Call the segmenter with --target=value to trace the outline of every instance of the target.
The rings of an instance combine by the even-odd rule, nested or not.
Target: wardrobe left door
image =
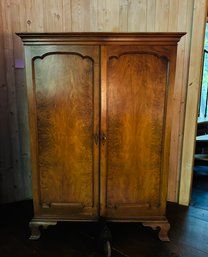
[[[46,217],[67,220],[87,220],[96,219],[98,215],[99,187],[99,86],[99,47],[90,45],[37,45],[25,45],[26,70],[29,111],[31,152],[32,166],[33,192],[35,217],[40,218]]]

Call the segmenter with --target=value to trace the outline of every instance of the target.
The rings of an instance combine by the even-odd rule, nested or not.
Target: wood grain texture
[[[27,195],[29,199],[32,197],[31,182],[31,167],[29,145],[29,141],[24,138],[29,137],[28,118],[28,111],[27,113],[28,108],[27,101],[22,101],[22,98],[27,98],[26,89],[26,84],[24,70],[22,69],[16,68],[14,70],[16,95],[17,111],[18,109],[17,116],[19,128],[19,133],[20,155],[20,163],[21,167],[18,173],[20,178],[18,183],[25,185],[29,185],[20,189],[23,193],[23,195]],[[30,25],[25,21],[27,21],[26,12],[26,4],[21,10],[17,0],[11,11],[11,15],[18,18],[15,23],[12,24],[13,38],[13,44],[14,46],[13,55],[15,63],[19,60],[23,60],[24,58],[23,46],[21,40],[15,35],[15,31],[21,29],[25,29]],[[31,7],[29,0],[27,8]]]
[[[147,18],[146,16],[147,20],[147,31],[152,32],[156,31],[155,30],[155,24],[156,8],[156,0],[148,0],[147,3]]]
[[[71,7],[71,0],[63,0],[63,26],[62,31],[66,32],[71,31],[72,31],[72,19],[71,12],[72,14]]]
[[[4,180],[7,184],[7,190],[3,193],[4,197],[2,200],[7,202],[11,199],[16,200],[24,198],[24,189],[21,188],[22,183],[21,180],[21,166],[20,153],[19,132],[17,111],[16,98],[15,77],[13,67],[13,37],[12,30],[11,9],[10,0],[6,1],[1,1],[1,10],[5,10],[5,12],[2,12],[2,23],[4,31],[3,43],[4,47],[5,72],[7,92],[8,110],[5,111],[9,113],[9,128],[10,138],[7,139],[10,146],[11,152],[10,150],[11,161],[9,170],[3,171],[5,175],[4,176]]]
[[[35,91],[36,98],[37,126],[37,148],[38,168],[37,173],[39,182],[40,204],[43,209],[52,208],[50,215],[61,209],[71,209],[72,213],[85,213],[84,208],[97,208],[97,203],[98,193],[97,184],[98,168],[94,162],[98,162],[94,153],[94,134],[99,132],[93,130],[99,126],[93,124],[98,122],[98,118],[94,117],[99,110],[95,113],[94,98],[94,58],[89,57],[91,53],[98,58],[98,48],[89,47],[71,48],[60,52],[55,48],[56,52],[51,52],[45,47],[45,54],[40,53],[40,57],[37,56],[33,58],[34,82],[33,86]],[[82,54],[82,51],[86,52],[88,57]]]
[[[97,0],[97,28],[99,32],[105,31],[106,21],[106,1],[104,0]]]
[[[43,11],[44,9],[44,3],[46,3],[45,1],[39,0],[27,0],[29,1],[25,1],[25,14],[20,14],[20,17],[22,17],[26,16],[24,23],[26,26],[25,32],[26,31],[30,32],[35,31],[45,31],[43,30],[47,28],[44,27],[44,18],[46,18],[44,15]],[[19,7],[22,7],[21,3],[20,5],[19,3]],[[20,30],[23,31],[23,28]],[[52,20],[48,21],[51,22],[51,21]],[[50,27],[52,25],[51,23]],[[16,29],[15,33],[17,31]],[[47,17],[48,19],[48,16]]]
[[[93,155],[92,157],[93,133],[93,100],[92,61],[73,54],[55,54],[46,57],[42,60],[36,59],[34,62],[36,91],[37,99],[37,109],[38,145],[41,192],[42,203],[63,202],[80,202],[88,206],[92,206],[92,187]]]
[[[107,107],[107,72],[107,50],[105,46],[101,46],[101,72],[100,76],[101,90],[101,97],[100,101],[101,107],[100,130],[101,135],[106,132],[106,126],[107,128],[106,120],[107,116],[106,118],[107,111],[106,113]],[[100,215],[102,216],[106,216],[106,185],[107,177],[106,170],[107,172],[106,162],[106,158],[107,154],[106,147],[102,147],[102,143],[100,146]]]
[[[117,45],[118,43],[122,45],[126,45],[130,40],[132,45],[153,45],[151,46],[157,45],[172,46],[176,46],[181,37],[187,33],[182,32],[175,33],[177,32],[169,33],[143,33],[145,32],[137,33],[136,32],[128,33],[128,38],[125,33],[121,33],[105,32],[99,33],[91,32],[93,33],[85,32],[81,32],[62,33],[16,33],[16,35],[20,36],[22,40],[24,45],[39,45],[41,41],[41,45],[54,44],[60,45],[69,44],[73,45],[74,43],[79,44],[94,45],[102,43],[102,45],[113,44]]]
[[[168,31],[178,31],[178,19],[175,18],[179,16],[178,14],[179,6],[179,0],[173,0],[175,1],[170,1],[169,6],[169,14],[168,27]]]
[[[174,98],[174,110],[172,119],[173,121],[174,129],[171,136],[172,144],[170,157],[170,161],[172,164],[170,168],[169,179],[169,186],[168,199],[178,199],[179,185],[180,177],[180,173],[175,170],[180,170],[181,166],[181,162],[175,162],[174,159],[175,154],[181,157],[182,149],[183,130],[184,128],[185,102],[187,90],[188,76],[188,70],[189,56],[191,44],[191,29],[190,24],[192,21],[192,14],[194,1],[189,1],[189,4],[187,10],[183,12],[185,16],[182,16],[182,10],[186,7],[184,7],[188,2],[185,1],[179,2],[178,8],[179,12],[177,24],[168,24],[174,27],[170,30],[172,31],[174,30],[175,25],[177,25],[177,31],[188,31],[186,37],[182,38],[177,51],[176,83],[175,82]],[[182,82],[183,86],[181,86],[181,80]]]
[[[129,3],[128,16],[128,31],[131,32],[140,32],[147,31],[146,14],[146,3],[148,3],[144,0],[139,1],[135,0],[131,0]]]
[[[105,79],[107,61],[106,54],[103,50],[104,45],[115,44],[114,50],[118,49],[117,48],[116,44],[126,44],[118,48],[119,49],[133,52],[138,51],[142,53],[149,52],[154,56],[161,58],[164,56],[171,57],[172,49],[175,49],[179,40],[183,33],[122,33],[118,34],[112,33],[54,33],[50,34],[34,33],[21,33],[20,35],[26,47],[26,63],[30,120],[31,142],[33,170],[33,192],[36,218],[43,214],[58,219],[63,216],[72,219],[83,219],[83,211],[89,219],[96,216],[96,208],[90,212],[90,206],[87,207],[88,202],[77,201],[77,198],[66,201],[65,195],[76,197],[79,192],[75,189],[81,190],[82,186],[78,185],[73,181],[73,186],[67,186],[67,189],[73,190],[66,194],[63,190],[65,187],[62,182],[63,177],[66,182],[72,179],[71,170],[64,169],[74,163],[77,176],[80,162],[77,156],[72,154],[72,160],[64,158],[66,150],[71,156],[70,146],[69,142],[59,142],[59,134],[76,137],[83,134],[76,126],[70,134],[70,128],[64,122],[68,120],[66,119],[60,123],[58,119],[52,120],[57,116],[53,113],[57,110],[46,104],[46,113],[42,112],[42,108],[37,108],[36,103],[39,98],[39,91],[34,91],[37,87],[39,81],[43,80],[39,86],[42,91],[41,95],[46,96],[53,101],[53,83],[58,84],[57,80],[64,83],[61,87],[66,88],[65,81],[74,81],[74,88],[80,84],[78,71],[79,67],[73,59],[69,63],[64,59],[52,59],[46,62],[45,67],[40,65],[50,57],[57,55],[65,56],[66,52],[75,53],[79,53],[87,59],[91,54],[92,49],[97,49],[96,56],[93,60],[96,60],[97,70],[92,73],[96,76],[97,86],[94,86],[96,106],[99,106],[99,77],[98,48],[90,46],[91,44],[95,45],[102,44],[101,57],[101,96],[102,100],[101,105],[102,111],[101,142],[102,140],[102,135],[106,128],[103,122],[106,116]],[[102,213],[106,197],[105,180],[106,182],[105,159],[106,150],[101,148],[101,163],[102,167],[101,172],[102,184],[100,189]],[[153,213],[159,216],[164,213],[166,194],[166,190],[160,192],[159,199],[161,205],[152,212],[151,206],[148,202],[142,205],[146,207],[143,213],[144,216]],[[94,198],[98,201],[98,185],[100,185],[98,178],[98,173],[95,172],[91,180],[94,186],[94,191],[90,198]],[[159,189],[161,184],[167,189],[167,175],[168,165],[165,172],[161,174],[161,181],[155,181]],[[57,101],[67,103],[60,110],[67,108],[71,104],[61,98],[57,86],[55,92],[57,96]],[[99,121],[97,117],[99,116],[99,107],[93,118],[96,122],[94,126],[94,132],[97,133]],[[94,171],[99,170],[99,158],[97,149],[94,159]],[[68,118],[76,103],[72,103],[71,110],[64,112]],[[38,62],[38,67],[34,66],[33,71],[31,69],[31,60]],[[169,145],[166,150],[167,154],[164,158],[165,160],[169,158]],[[131,48],[124,46],[130,44],[131,41],[135,46]],[[90,197],[84,194],[84,200],[89,201]],[[58,156],[61,168],[55,161]],[[134,208],[133,217],[138,218]],[[37,85],[32,87],[33,82],[32,77]],[[36,131],[37,124],[36,117],[38,117],[38,130]],[[117,55],[117,52],[111,52],[112,56]],[[88,46],[82,46],[83,42],[90,45]],[[57,149],[58,144],[58,152],[54,154],[54,149]],[[159,49],[158,44],[162,45],[167,44]],[[75,42],[81,46],[74,47]],[[51,70],[55,67],[54,75]],[[54,166],[58,171],[54,173]],[[87,184],[89,183],[84,180],[80,180]],[[88,77],[83,80],[88,82]],[[72,68],[68,72],[68,66]],[[85,213],[84,207],[88,208]],[[88,166],[90,161],[86,160]],[[67,170],[67,177],[64,170]],[[85,110],[90,109],[85,106]],[[63,123],[63,127],[58,125]],[[60,152],[64,154],[60,157]],[[89,178],[89,173],[85,175]],[[146,48],[143,46],[145,41]],[[57,69],[60,73],[56,74]],[[142,62],[139,67],[142,67]],[[80,176],[84,179],[85,176]],[[138,203],[136,207],[138,210]]]
[[[107,183],[107,191],[106,208],[109,208],[107,215],[112,215],[110,208],[123,209],[130,215],[135,216],[144,215],[144,209],[147,213],[148,209],[155,208],[155,214],[161,206],[161,195],[162,179],[161,174],[162,170],[161,155],[163,151],[163,135],[165,103],[165,97],[167,88],[166,81],[168,64],[167,59],[153,54],[142,53],[143,49],[139,50],[128,47],[117,48],[118,56],[114,57],[114,52],[108,46],[107,88],[107,126],[106,130],[107,142],[107,165]]]
[[[197,108],[200,89],[201,74],[202,66],[202,56],[204,41],[205,22],[206,20],[207,1],[203,0],[199,1],[194,1],[194,8],[193,21],[192,36],[196,40],[192,40],[190,58],[189,70],[188,83],[189,89],[187,95],[186,110],[185,123],[183,145],[183,149],[181,169],[179,203],[185,205],[189,205],[190,199],[191,188],[193,172],[193,165],[195,142],[197,118]],[[199,11],[203,9],[203,12]]]
[[[174,110],[172,118],[174,125],[174,129],[171,136],[172,138],[172,145],[170,158],[172,163],[171,170],[169,177],[170,186],[171,190],[171,195],[169,192],[169,198],[173,197],[177,199],[178,189],[179,188],[174,186],[176,185],[178,178],[176,172],[173,172],[179,168],[180,164],[173,161],[175,153],[179,154],[180,150],[179,148],[178,150],[179,144],[179,140],[177,140],[179,137],[180,120],[179,117],[181,105],[180,101],[181,99],[182,88],[180,83],[178,82],[183,80],[183,73],[184,57],[185,41],[185,37],[180,40],[181,41],[177,50],[178,64],[176,70],[176,80],[173,101],[174,106]],[[172,24],[170,19],[170,26],[174,26],[171,29],[171,32],[175,27],[177,31],[184,30],[186,29],[186,19],[187,9],[186,12],[182,9],[187,5],[186,1],[179,1],[178,5],[178,10],[179,14],[176,23]],[[183,11],[184,16],[180,16]],[[185,84],[187,81],[185,81],[184,86]]]
[[[93,221],[102,218],[112,221],[128,221],[141,222],[154,228],[161,227],[159,238],[166,241],[169,224],[165,216],[167,195],[170,147],[172,124],[171,115],[173,108],[173,96],[177,43],[185,33],[19,33],[25,48],[29,110],[34,202],[34,218],[32,222],[32,238],[37,239],[40,235],[37,229],[41,222],[43,226],[60,221]]]
[[[169,182],[170,186],[169,191],[169,200],[177,201],[178,189],[178,179],[180,175],[180,158],[182,150],[182,140],[184,121],[184,109],[186,98],[187,82],[186,78],[188,74],[188,66],[190,55],[190,46],[192,39],[191,33],[193,13],[193,4],[194,0],[187,1],[169,0],[159,0],[135,1],[125,0],[115,1],[97,0],[80,1],[64,0],[51,1],[31,0],[1,0],[2,34],[5,46],[1,56],[6,56],[5,60],[8,64],[5,71],[10,76],[6,79],[7,90],[7,98],[5,95],[5,102],[12,98],[8,97],[9,92],[15,91],[14,99],[18,105],[14,105],[13,116],[9,123],[10,137],[8,141],[10,145],[8,152],[8,156],[15,156],[17,162],[9,165],[16,168],[16,163],[23,163],[23,174],[28,174],[28,159],[23,157],[21,153],[15,154],[19,146],[18,139],[22,137],[22,142],[25,141],[24,145],[28,145],[28,136],[24,135],[21,131],[26,131],[26,125],[22,121],[18,121],[17,112],[19,113],[19,118],[25,117],[25,111],[20,103],[25,101],[25,97],[17,85],[21,84],[23,76],[14,76],[15,71],[12,66],[15,58],[13,53],[15,48],[15,56],[22,56],[22,49],[16,46],[16,36],[10,36],[16,32],[39,32],[43,31],[47,32],[56,31],[62,32],[79,31],[121,31],[125,32],[130,31],[161,31],[176,31],[183,30],[188,32],[186,36],[185,43],[183,49],[178,56],[178,64],[181,65],[181,75],[177,77],[176,84],[176,89],[181,91],[175,93],[176,101],[181,107],[173,110],[177,122],[174,122],[175,132],[171,140],[171,146],[174,153],[174,157],[171,161],[172,165],[171,173]],[[11,184],[5,194],[9,197],[4,201],[12,201],[14,198],[14,188],[16,179],[14,170],[8,175],[7,171],[3,171],[5,177],[7,177]],[[18,182],[20,188],[29,187],[20,181]],[[200,12],[203,13],[205,6],[199,4]],[[24,194],[18,199],[22,199],[30,197],[30,195]],[[15,133],[15,132],[19,126],[21,132]],[[182,23],[187,25],[184,27],[179,25]],[[15,80],[11,83],[12,76]],[[178,88],[183,87],[183,92]],[[17,100],[16,93],[20,96]],[[12,31],[14,27],[17,31]],[[133,15],[136,18],[132,20]],[[29,155],[29,149],[26,154]],[[7,111],[5,107],[4,112]]]
[[[11,144],[9,140],[11,140],[9,132],[9,117],[10,113],[9,112],[9,108],[7,99],[8,91],[7,93],[6,77],[5,70],[6,72],[5,61],[4,51],[3,30],[2,17],[0,14],[0,57],[1,55],[0,62],[0,182],[1,180],[0,187],[0,200],[1,202],[6,199],[8,202],[8,199],[7,190],[10,189],[10,184],[9,177],[5,174],[9,173],[13,173],[11,171],[12,156],[11,155],[12,148],[11,150]]]
[[[63,18],[62,14],[63,10],[62,1],[52,0],[45,0],[43,1],[44,19],[44,30],[51,32],[57,32],[63,29]]]
[[[161,32],[169,30],[168,29],[169,11],[169,5],[171,0],[157,0],[156,3],[156,8],[155,25],[155,31],[161,31]],[[164,22],[165,21],[167,22]]]
[[[89,18],[90,14],[90,0],[71,0],[71,7],[72,25],[72,31],[76,32],[77,31],[89,31],[90,25],[90,21],[91,19]],[[60,29],[59,31],[61,31]]]
[[[129,1],[127,0],[120,0],[119,18],[119,31],[128,31],[128,17]]]

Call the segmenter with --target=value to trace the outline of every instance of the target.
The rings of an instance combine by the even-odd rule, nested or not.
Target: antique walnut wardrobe
[[[108,221],[122,221],[141,222],[145,225],[154,228],[161,227],[159,235],[161,240],[168,240],[169,224],[165,216],[171,127],[172,102],[175,72],[177,44],[183,33],[19,33],[25,47],[26,71],[29,112],[30,135],[34,207],[34,219],[30,222],[31,232],[31,238],[35,239],[40,236],[39,226],[55,225],[59,221],[96,221],[101,217]]]

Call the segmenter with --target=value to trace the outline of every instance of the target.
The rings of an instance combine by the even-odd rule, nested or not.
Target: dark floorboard
[[[196,166],[194,169],[193,186],[191,204],[191,206],[195,206],[194,207],[208,210],[208,166]]]
[[[1,231],[0,236],[0,256],[3,257],[48,257],[99,257],[103,255],[96,252],[94,235],[95,236],[98,225],[97,223],[60,223],[56,226],[50,227],[44,231],[41,238],[37,241],[32,241],[28,240],[29,232],[28,223],[32,215],[32,201],[27,201],[18,203],[0,206],[1,219],[0,222]],[[176,257],[208,257],[208,211],[191,207],[187,208],[173,204],[168,204],[167,212],[167,216],[171,224],[170,236],[171,242],[160,242],[157,236],[157,232],[149,228],[144,228],[141,224],[127,223],[113,223],[109,224],[113,237],[113,248],[112,257]]]
[[[109,226],[113,235],[112,252],[112,257],[208,257],[208,191],[208,176],[197,174],[194,180],[192,199],[191,206],[187,207],[180,206],[176,204],[168,203],[167,210],[167,216],[171,225],[170,236],[171,242],[161,242],[157,237],[157,231],[154,231],[150,228],[144,227],[140,224],[130,223],[110,223]],[[28,240],[29,234],[28,223],[32,216],[32,201],[25,201],[17,203],[4,205],[0,205],[0,226],[1,230],[0,237],[0,257],[61,257],[101,257],[102,255],[96,251],[95,235],[98,228],[98,223],[60,223],[56,226],[49,227],[48,229],[43,231],[42,236],[39,240],[35,241]]]

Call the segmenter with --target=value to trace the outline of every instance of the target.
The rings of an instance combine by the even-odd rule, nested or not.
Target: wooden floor
[[[145,228],[138,224],[109,224],[113,237],[113,248],[112,257],[208,257],[208,202],[205,201],[208,199],[208,190],[199,190],[200,186],[196,179],[194,186],[192,204],[189,208],[179,206],[175,204],[168,204],[167,212],[167,216],[170,222],[171,226],[170,236],[171,242],[160,242],[157,237],[157,232],[153,231],[149,228]],[[26,201],[13,204],[3,205],[0,206],[0,227],[1,231],[0,236],[0,257],[59,257],[98,257],[103,256],[95,251],[95,236],[98,224],[86,223],[61,223],[54,227],[49,227],[38,241],[32,241],[28,240],[29,232],[28,223],[32,215],[32,201]],[[208,189],[208,175],[205,180],[203,176],[203,187]],[[200,197],[203,199],[203,204],[199,205]]]
[[[204,162],[207,166],[195,166],[194,171],[193,188],[192,193],[191,206],[193,206],[197,208],[203,209],[208,211],[208,168],[207,162]]]

